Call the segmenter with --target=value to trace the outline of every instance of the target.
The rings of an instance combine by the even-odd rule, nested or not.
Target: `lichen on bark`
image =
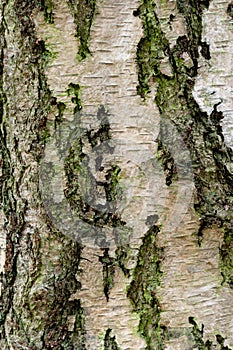
[[[68,0],[68,3],[71,9],[74,19],[76,26],[77,33],[76,33],[78,40],[79,38],[80,43],[77,55],[78,60],[80,61],[84,59],[89,55],[91,54],[88,43],[89,41],[92,22],[95,14],[96,8],[96,0],[87,0],[89,1],[84,0],[76,1],[72,0]]]
[[[104,341],[104,350],[120,350],[120,349],[117,344],[115,337],[116,336],[111,336],[111,331],[113,331],[109,328],[110,329],[107,329],[105,334]]]
[[[112,163],[107,170],[102,166],[103,154],[112,154],[113,148],[110,142],[111,138],[111,132],[109,123],[107,117],[107,113],[102,105],[97,114],[100,121],[100,125],[98,129],[94,129],[86,130],[81,138],[77,140],[71,148],[68,156],[65,161],[65,168],[67,180],[67,186],[65,194],[72,207],[85,222],[101,227],[105,224],[111,227],[125,226],[126,224],[121,218],[117,210],[116,201],[119,193],[116,189],[118,182],[118,175],[120,171],[119,167]],[[103,172],[104,176],[103,181],[97,181],[90,167],[90,158],[93,157],[92,151],[95,155],[95,171]],[[104,194],[105,204],[98,204],[99,189],[104,189]],[[92,148],[88,153],[83,153],[84,146]]]
[[[48,56],[44,43],[36,38],[31,18],[33,9],[40,7],[45,13],[46,21],[53,22],[52,2],[29,3],[9,0],[0,4],[4,20],[1,25],[0,86],[1,139],[2,161],[2,198],[7,236],[5,273],[2,279],[3,286],[1,312],[1,345],[4,350],[11,347],[34,349],[85,349],[85,319],[81,301],[69,299],[82,286],[77,280],[82,247],[55,230],[44,211],[38,191],[38,169],[36,164],[43,154],[43,149],[49,134],[46,124],[47,114],[56,108],[55,125],[62,121],[65,103],[56,101],[48,90],[45,75],[45,67]],[[233,202],[232,179],[228,165],[232,160],[232,152],[224,144],[220,122],[223,116],[216,104],[210,117],[202,112],[192,96],[192,89],[198,69],[198,57],[200,52],[207,61],[211,55],[208,45],[201,41],[201,17],[203,9],[208,7],[209,1],[177,1],[178,8],[186,20],[188,34],[179,37],[172,48],[162,31],[153,0],[145,0],[135,14],[142,18],[145,33],[138,46],[139,94],[145,99],[150,89],[150,81],[155,80],[157,87],[156,102],[163,118],[169,118],[179,131],[191,153],[197,193],[195,207],[202,220],[197,237],[201,245],[203,229],[214,224],[224,230],[224,242],[220,250],[221,260],[220,265],[224,280],[232,286],[233,282],[232,269],[232,215],[229,210]],[[161,310],[159,293],[162,274],[163,249],[158,245],[157,238],[160,229],[153,224],[154,217],[148,217],[148,225],[152,226],[143,239],[129,289],[128,296],[140,318],[139,331],[146,340],[148,349],[165,349],[165,339],[170,335],[161,319]],[[87,156],[83,149],[84,140],[92,150],[109,139],[110,126],[106,119],[99,129],[89,130],[71,149],[66,164],[67,189],[66,195],[72,207],[92,224],[127,227],[124,221],[110,209],[111,215],[105,215],[80,202],[79,183],[80,172],[88,171],[88,164],[82,161]],[[115,259],[109,256],[107,248],[99,259],[103,266],[103,288],[107,300],[114,285],[115,266],[119,265],[125,276],[129,277],[131,271],[127,266],[130,246],[118,241]],[[95,3],[91,1],[87,3],[70,1],[80,42],[79,58],[84,59],[90,52],[88,46],[90,28],[95,10]],[[119,194],[119,177],[122,169],[113,163],[106,173],[105,180],[101,185],[108,201],[116,201]],[[174,174],[174,161],[162,144],[158,156],[163,161],[167,186],[176,181]],[[192,321],[194,341],[199,348],[208,349],[212,341],[204,340],[202,328]],[[74,105],[74,112],[78,112],[82,106],[79,84],[70,83],[68,91]],[[105,349],[119,349],[110,327],[106,332],[104,340]],[[169,76],[161,71],[161,61],[168,58],[171,72]],[[222,335],[216,335],[216,340],[222,349],[226,349]],[[192,65],[186,65],[183,54],[188,55]],[[12,57],[11,47],[16,47]],[[8,63],[14,67],[11,73]],[[98,160],[101,165],[101,151]],[[30,195],[27,189],[33,187]],[[36,217],[40,218],[39,222],[34,222]],[[91,173],[86,177],[91,179]]]
[[[200,328],[193,317],[189,317],[189,322],[192,326],[191,334],[193,338],[193,346],[199,350],[211,350],[217,347],[217,344],[220,345],[219,349],[222,350],[232,350],[229,347],[224,345],[225,341],[225,339],[219,334],[216,335],[216,341],[214,345],[213,342],[208,339],[209,340],[204,340],[204,327],[203,323]]]
[[[140,15],[143,23],[144,36],[139,43],[137,57],[139,77],[138,93],[145,98],[150,89],[150,80],[152,76],[158,86],[155,99],[162,118],[167,118],[174,124],[181,135],[190,152],[196,190],[195,209],[201,219],[200,227],[197,237],[199,244],[201,244],[203,228],[216,225],[224,231],[224,242],[220,249],[220,266],[224,281],[232,285],[233,277],[232,268],[233,264],[232,243],[232,215],[229,209],[233,200],[233,176],[228,164],[232,164],[233,154],[231,149],[225,145],[220,121],[223,117],[222,113],[217,110],[217,105],[213,106],[213,110],[209,118],[206,112],[202,112],[192,95],[192,89],[197,75],[199,52],[203,55],[205,59],[210,59],[209,46],[201,41],[202,27],[202,13],[209,5],[209,1],[177,1],[177,8],[185,17],[187,29],[187,36],[178,37],[175,45],[171,48],[167,39],[161,28],[159,20],[156,14],[156,8],[153,0],[144,0],[135,15]],[[168,76],[160,70],[161,59],[168,57],[172,75]],[[192,62],[191,66],[187,65],[183,57],[184,53],[188,54]]]
[[[128,297],[131,301],[135,312],[139,314],[140,319],[139,324],[139,331],[146,341],[147,346],[146,350],[151,350],[156,349],[160,350],[164,349],[164,340],[166,336],[166,326],[161,324],[160,317],[161,308],[159,298],[159,288],[161,280],[162,271],[161,268],[163,257],[163,248],[157,246],[157,235],[159,231],[159,226],[153,225],[143,238],[141,246],[139,250],[136,267],[135,267],[132,280],[128,290]]]
[[[48,88],[45,73],[45,69],[47,62],[47,53],[44,42],[36,37],[32,14],[41,5],[33,1],[29,2],[15,1],[3,1],[0,5],[3,20],[1,24],[1,78],[0,83],[1,121],[2,185],[1,199],[5,220],[4,228],[6,235],[6,257],[4,271],[1,277],[2,287],[0,311],[0,340],[2,349],[18,348],[39,349],[84,349],[85,324],[82,308],[80,301],[73,302],[69,300],[72,293],[80,287],[80,283],[76,279],[80,258],[81,246],[55,230],[44,211],[38,188],[38,162],[41,158],[48,135],[46,123],[48,115],[52,109],[59,109]],[[68,329],[68,321],[70,317],[74,318],[73,328]]]

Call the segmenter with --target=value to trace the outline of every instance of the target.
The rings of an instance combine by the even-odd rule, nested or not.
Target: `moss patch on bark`
[[[219,349],[222,350],[232,350],[229,347],[224,345],[225,341],[225,340],[221,335],[217,334],[216,337],[216,342],[214,345],[213,341],[208,340],[204,340],[204,327],[203,323],[200,328],[197,323],[193,317],[189,317],[189,322],[192,326],[191,335],[192,333],[193,341],[193,346],[199,350],[211,350],[217,347],[217,344],[220,345]]]
[[[187,36],[178,37],[175,45],[171,48],[167,39],[161,28],[159,20],[156,14],[156,7],[153,0],[143,0],[141,5],[135,14],[140,16],[143,23],[144,35],[138,45],[137,57],[139,84],[138,92],[144,99],[150,89],[150,81],[153,77],[157,84],[157,91],[155,99],[162,118],[168,118],[176,127],[190,152],[196,190],[195,208],[201,219],[200,229],[197,235],[198,243],[201,244],[203,228],[216,225],[224,230],[224,243],[220,250],[220,266],[224,281],[233,286],[233,243],[232,236],[233,216],[230,209],[233,201],[233,177],[230,166],[233,160],[233,151],[225,145],[220,121],[224,116],[217,109],[218,105],[213,106],[213,110],[210,116],[201,110],[191,94],[197,74],[199,51],[207,59],[211,59],[207,44],[201,41],[202,25],[202,14],[204,9],[208,8],[209,1],[203,1],[181,0],[177,2],[178,9],[185,17],[187,28]],[[161,61],[164,57],[168,58],[172,75],[168,76],[162,73],[160,69]],[[184,60],[183,53],[189,56],[191,65]]]
[[[146,342],[147,346],[146,350],[151,350],[155,349],[162,350],[164,349],[164,340],[166,336],[166,327],[161,324],[160,316],[161,310],[158,293],[158,289],[161,281],[162,272],[161,267],[163,256],[163,249],[157,246],[157,235],[159,231],[158,227],[153,225],[143,238],[142,244],[138,254],[137,264],[134,270],[132,281],[128,290],[128,297],[131,301],[135,312],[137,312],[140,318],[139,325],[139,333],[142,335]]]
[[[79,48],[77,56],[78,60],[80,61],[84,59],[89,55],[90,55],[90,51],[88,43],[89,42],[91,26],[92,24],[96,9],[96,0],[82,0],[78,1],[72,0],[68,0],[68,3],[70,7],[74,17],[74,19],[76,26],[76,35],[80,42]]]
[[[119,176],[121,169],[116,164],[111,164],[107,170],[103,165],[103,154],[110,154],[113,150],[110,141],[111,138],[110,127],[104,107],[100,107],[96,117],[100,120],[100,126],[96,129],[87,130],[83,132],[83,136],[74,143],[70,150],[65,162],[65,169],[67,180],[67,187],[65,191],[65,195],[73,210],[77,213],[81,220],[101,229],[104,225],[114,228],[121,227],[126,227],[126,222],[122,220],[117,210],[117,201],[120,195],[119,186]],[[104,195],[105,204],[98,204],[99,192]],[[103,181],[97,181],[95,176],[98,171],[103,173]],[[90,157],[95,160],[95,169],[90,169]],[[86,154],[83,150],[85,147],[91,149],[91,153]],[[96,242],[104,238],[104,234],[102,238],[96,235]],[[104,242],[100,243],[100,247],[107,247]],[[119,241],[116,245],[123,245]]]
[[[110,291],[114,285],[115,265],[115,259],[110,257],[109,254],[109,249],[107,248],[106,247],[103,251],[103,256],[100,256],[99,259],[103,266],[103,277],[104,293],[107,301],[109,301],[109,297]]]
[[[40,0],[40,7],[41,9],[44,13],[44,18],[45,22],[52,24],[54,23],[53,7],[53,3],[52,0]]]
[[[119,346],[117,344],[115,336],[111,336],[111,334],[112,330],[108,328],[106,331],[104,339],[104,350],[120,350]]]
[[[1,36],[0,65],[0,104],[1,122],[0,135],[2,160],[1,195],[1,202],[5,217],[4,229],[6,234],[6,258],[4,273],[1,277],[2,289],[0,312],[0,330],[1,348],[5,350],[13,346],[18,349],[26,348],[31,349],[85,349],[84,340],[85,330],[83,311],[80,301],[70,302],[70,296],[81,286],[75,277],[78,270],[81,248],[78,244],[63,236],[52,227],[43,209],[38,189],[38,161],[42,158],[44,146],[48,136],[48,131],[46,126],[47,116],[52,106],[58,107],[47,86],[45,72],[48,57],[44,42],[36,38],[32,12],[41,5],[35,1],[26,2],[18,0],[1,2],[0,9],[3,18],[0,29]],[[74,317],[73,329],[68,329],[68,320],[70,316]],[[34,212],[34,219],[31,224],[27,216],[30,212]],[[58,111],[62,116],[62,105]]]

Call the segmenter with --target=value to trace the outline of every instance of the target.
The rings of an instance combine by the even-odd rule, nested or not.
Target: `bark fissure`
[[[45,68],[50,55],[43,41],[36,38],[32,16],[32,12],[37,9],[38,4],[19,1],[10,1],[0,4],[4,10],[1,28],[1,79],[0,83],[1,95],[1,109],[2,197],[3,211],[5,216],[6,248],[6,256],[1,289],[1,349],[23,348],[34,349],[84,349],[85,325],[82,307],[80,301],[73,302],[69,300],[72,293],[81,286],[76,279],[80,258],[81,247],[55,230],[44,213],[38,189],[38,162],[43,154],[44,146],[49,134],[46,124],[47,116],[53,106],[60,114],[61,107],[52,97],[47,85],[45,75]],[[68,319],[74,317],[74,322],[68,330]],[[9,63],[14,74],[10,72]]]
[[[155,99],[162,117],[168,118],[175,124],[183,139],[190,151],[196,189],[196,197],[195,208],[201,219],[200,229],[197,234],[199,244],[201,244],[202,232],[204,228],[217,225],[224,230],[224,243],[220,250],[220,265],[224,281],[232,285],[232,274],[231,270],[232,262],[232,215],[229,209],[233,199],[233,176],[228,165],[232,163],[232,150],[225,145],[220,121],[223,117],[222,113],[217,110],[218,105],[214,105],[209,119],[207,112],[202,112],[191,94],[197,74],[199,51],[199,47],[204,47],[201,40],[202,16],[203,9],[208,8],[209,1],[178,2],[178,9],[185,15],[188,37],[179,37],[175,46],[171,49],[169,43],[161,29],[153,1],[144,1],[138,12],[144,22],[144,36],[138,46],[138,58],[139,80],[138,92],[145,97],[149,89],[149,80],[153,76],[158,85]],[[160,71],[160,61],[165,55],[169,58],[172,76],[167,76]],[[187,66],[182,56],[184,52],[188,53],[192,61],[192,66]]]
[[[186,22],[187,35],[179,36],[172,47],[162,29],[160,21],[157,15],[157,9],[154,1],[145,0],[134,14],[142,19],[144,34],[138,45],[137,58],[139,83],[138,92],[144,99],[153,89],[153,83],[156,84],[155,101],[159,109],[161,118],[167,118],[174,124],[181,135],[190,152],[196,190],[194,207],[200,218],[199,228],[196,232],[197,242],[201,245],[205,230],[209,227],[220,229],[224,232],[224,242],[220,249],[220,258],[219,267],[223,277],[223,282],[227,282],[231,287],[232,283],[232,214],[230,208],[233,196],[232,175],[230,168],[232,161],[232,150],[225,145],[221,126],[222,112],[217,111],[218,104],[212,106],[212,112],[210,117],[202,111],[192,95],[192,91],[198,72],[199,51],[206,60],[211,60],[211,54],[208,43],[202,41],[202,15],[204,10],[208,8],[210,1],[177,1],[177,8],[183,15]],[[161,149],[158,147],[158,156],[163,162],[167,185],[171,185],[171,180],[175,182],[172,177],[172,165],[175,161],[165,154],[162,160],[161,155]],[[165,73],[162,64],[165,60],[169,63]],[[202,343],[208,347],[212,342]],[[164,341],[161,341],[161,349],[164,345]],[[169,339],[169,328],[167,333]],[[147,310],[146,315],[150,315]],[[188,335],[189,342],[191,341]]]
[[[100,127],[96,130],[91,129],[86,131],[84,136],[73,145],[65,162],[65,168],[67,180],[67,187],[65,192],[66,197],[69,201],[73,210],[77,212],[80,218],[84,221],[101,228],[105,225],[112,227],[125,226],[127,223],[122,220],[120,215],[117,211],[117,199],[119,199],[120,192],[117,187],[118,183],[118,175],[120,171],[119,166],[112,164],[106,169],[102,164],[103,158],[103,154],[113,153],[113,148],[109,142],[105,142],[111,139],[110,126],[107,117],[107,113],[102,105],[97,114],[100,121]],[[95,169],[101,173],[102,181],[98,181],[93,174],[93,171],[90,167],[89,163],[91,155],[83,153],[83,148],[89,144],[91,147],[91,152],[95,152],[96,156],[95,161]],[[98,200],[102,189],[104,189],[104,195],[105,204],[98,204]]]
[[[104,293],[107,301],[109,301],[109,297],[110,291],[112,288],[114,284],[115,266],[115,259],[110,257],[109,255],[108,248],[105,248],[103,252],[103,256],[100,256],[99,259],[103,266],[103,277]]]
[[[77,57],[80,61],[84,59],[89,55],[91,54],[89,47],[89,44],[90,32],[92,24],[96,9],[96,0],[88,0],[90,1],[82,0],[77,2],[73,0],[69,0],[67,1],[71,9],[74,19],[76,25],[77,31],[76,35],[80,42],[79,48],[78,50]]]
[[[104,339],[104,350],[120,350],[120,349],[117,344],[115,337],[116,336],[111,336],[111,333],[112,331],[109,327],[106,331]]]
[[[163,257],[163,248],[157,246],[157,235],[159,232],[159,226],[153,225],[144,237],[138,254],[137,263],[133,273],[133,278],[128,291],[128,297],[131,301],[134,307],[134,310],[140,315],[139,331],[146,341],[147,346],[146,349],[151,350],[156,349],[160,350],[164,349],[164,340],[166,336],[166,326],[161,324],[160,318],[161,308],[159,298],[159,288],[161,281],[162,269],[161,269]]]
[[[1,277],[2,288],[0,314],[1,345],[2,349],[45,349],[84,350],[101,343],[105,350],[127,348],[166,349],[173,340],[187,338],[189,347],[206,350],[216,346],[222,350],[230,350],[221,324],[217,335],[216,323],[228,318],[227,304],[220,311],[210,310],[214,315],[212,339],[190,314],[207,328],[207,323],[201,317],[194,300],[200,298],[203,303],[217,303],[220,289],[230,296],[228,285],[233,286],[233,272],[232,213],[233,195],[231,167],[233,151],[225,146],[221,123],[224,114],[219,111],[219,104],[213,104],[210,116],[202,111],[191,93],[198,74],[200,58],[211,61],[211,50],[207,42],[202,39],[202,16],[211,1],[176,0],[176,9],[185,21],[186,33],[178,37],[172,46],[168,33],[163,30],[165,21],[169,31],[176,25],[177,13],[159,17],[159,10],[169,8],[168,2],[144,0],[134,15],[141,17],[144,33],[137,48],[138,80],[138,93],[145,101],[156,90],[155,99],[162,119],[168,119],[175,125],[191,154],[195,185],[195,209],[201,220],[199,225],[186,224],[197,228],[195,233],[200,247],[192,251],[190,241],[183,245],[183,223],[180,224],[180,245],[197,257],[186,264],[189,275],[181,276],[182,284],[186,277],[196,295],[176,296],[184,301],[176,317],[181,313],[187,320],[176,327],[174,318],[166,323],[163,315],[167,312],[163,297],[168,295],[163,285],[168,279],[163,270],[169,271],[163,260],[177,258],[180,247],[175,246],[169,251],[170,242],[162,225],[160,212],[152,204],[161,198],[148,198],[147,188],[140,178],[140,172],[130,178],[132,183],[126,182],[128,166],[134,153],[148,151],[143,145],[152,143],[152,134],[144,126],[147,117],[154,125],[158,120],[153,103],[148,107],[136,93],[136,75],[133,69],[135,44],[127,51],[133,32],[141,28],[130,13],[136,6],[134,2],[101,2],[98,15],[96,1],[69,1],[43,0],[30,2],[9,0],[0,4],[3,19],[0,27],[1,41],[0,68],[0,121],[2,207],[4,214],[6,238],[6,257],[4,271]],[[49,137],[70,116],[83,117],[84,123],[94,122],[71,147],[65,162],[66,182],[65,196],[73,210],[93,228],[107,226],[113,236],[114,248],[98,249],[104,245],[108,246],[104,234],[96,238],[96,251],[83,247],[57,230],[46,212],[39,192],[38,165]],[[223,277],[223,286],[213,283],[212,292],[206,300],[205,292],[210,280],[203,278],[196,289],[195,273],[189,278],[197,260],[199,271],[204,266],[203,261],[212,249],[208,246],[206,255],[197,255],[205,250],[205,235],[218,235],[222,229],[224,241],[220,248],[220,266]],[[169,190],[171,205],[179,175],[175,160],[162,141],[163,124],[157,141],[157,158],[163,165],[164,180],[160,173],[151,185],[157,181]],[[62,52],[55,53],[47,43],[37,37],[32,19],[38,10],[42,11],[44,33],[48,33]],[[118,212],[118,206],[124,196],[125,187],[121,184],[127,184],[129,191],[138,188],[125,211]],[[107,168],[103,168],[104,156],[116,152],[109,142],[113,138],[120,139],[119,153]],[[74,58],[76,53],[75,40],[79,41],[78,54],[79,66]],[[135,232],[139,233],[132,247],[128,242]],[[148,199],[149,203],[144,218],[141,208]],[[92,152],[96,152],[94,168],[90,160]],[[72,32],[72,15],[76,29],[76,38]],[[142,170],[146,172],[148,163],[141,163]],[[113,28],[124,28],[116,36]],[[232,7],[230,3],[226,10],[231,17]],[[91,34],[95,16],[98,23]],[[127,162],[122,161],[121,153],[125,153]],[[182,308],[184,303],[188,310],[186,315]],[[48,80],[54,95],[48,90]],[[102,114],[107,118],[97,120]],[[138,324],[139,317],[139,336],[136,329]],[[130,300],[135,312],[129,307]],[[153,173],[159,170],[152,166]],[[189,259],[188,253],[181,256]],[[51,72],[46,71],[49,63]],[[127,124],[124,130],[120,124]],[[127,297],[125,290],[129,283]],[[101,204],[96,204],[101,196]],[[97,171],[100,179],[95,178]],[[55,77],[59,69],[61,74]],[[44,173],[44,177],[53,175]]]
[[[198,326],[198,325],[193,317],[189,317],[189,322],[192,326],[192,328],[191,333],[193,338],[194,344],[194,346],[198,348],[198,350],[211,350],[215,348],[219,345],[221,346],[217,348],[221,349],[219,350],[232,350],[229,347],[224,345],[225,341],[225,339],[219,334],[216,335],[216,342],[214,345],[212,341],[208,340],[204,340],[204,325],[202,324],[200,329]]]

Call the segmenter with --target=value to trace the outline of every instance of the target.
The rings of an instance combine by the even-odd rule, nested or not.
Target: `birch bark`
[[[87,349],[148,349],[232,349],[233,341],[232,309],[233,305],[232,242],[233,201],[232,174],[232,61],[231,57],[232,35],[232,4],[228,1],[159,0],[91,1],[42,0],[38,1],[3,0],[0,5],[1,21],[0,89],[1,137],[1,207],[0,264],[1,270],[0,341],[2,349]]]

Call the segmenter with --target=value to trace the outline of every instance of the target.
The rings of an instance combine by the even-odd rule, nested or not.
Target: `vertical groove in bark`
[[[137,264],[134,270],[133,279],[128,290],[128,298],[132,301],[135,311],[140,315],[139,331],[146,341],[147,346],[146,349],[151,350],[155,349],[162,350],[164,349],[164,341],[166,334],[166,327],[161,324],[160,317],[161,309],[159,301],[159,288],[161,281],[161,265],[163,258],[163,249],[157,246],[157,237],[159,230],[158,226],[153,225],[143,238],[142,244],[139,251],[137,259]]]
[[[73,302],[69,301],[71,294],[80,287],[75,276],[78,270],[81,248],[78,244],[65,237],[54,229],[50,224],[43,209],[38,189],[38,162],[42,156],[44,147],[48,134],[46,123],[47,116],[52,110],[55,115],[59,109],[46,86],[45,69],[48,53],[43,42],[36,37],[32,20],[32,13],[40,4],[35,2],[13,1],[1,2],[2,19],[1,28],[1,101],[5,103],[1,109],[1,114],[2,188],[2,200],[5,219],[4,231],[6,235],[6,255],[4,269],[2,274],[1,315],[0,321],[1,331],[1,349],[74,349],[84,349],[84,319],[80,301]]]
[[[229,165],[232,161],[232,152],[224,144],[220,121],[223,116],[215,104],[209,116],[200,110],[192,95],[192,90],[198,71],[198,62],[200,52],[207,61],[212,57],[208,44],[202,41],[202,11],[209,6],[209,1],[177,0],[177,7],[186,22],[187,31],[177,38],[167,38],[163,28],[175,26],[177,22],[171,15],[164,22],[163,5],[168,7],[168,2],[158,1],[162,18],[156,15],[159,11],[152,0],[144,0],[139,9],[135,11],[135,2],[103,2],[103,17],[98,16],[90,41],[97,54],[81,65],[77,73],[75,27],[65,1],[42,1],[38,3],[8,0],[0,4],[3,20],[1,24],[0,91],[2,170],[2,201],[5,218],[6,246],[5,270],[2,279],[1,314],[1,345],[3,349],[89,349],[91,344],[100,344],[98,337],[104,330],[103,344],[106,350],[131,347],[144,348],[146,343],[136,334],[137,320],[131,316],[131,309],[124,289],[130,281],[130,273],[134,271],[128,292],[128,296],[140,318],[140,333],[146,340],[148,349],[164,349],[175,344],[209,349],[212,345],[224,349],[229,349],[224,340],[232,343],[231,320],[232,291],[227,287],[220,285],[216,255],[221,237],[221,230],[224,229],[224,243],[221,248],[221,270],[226,282],[232,286],[232,215],[228,209],[232,203],[232,176]],[[147,209],[147,221],[142,214],[141,206],[147,197],[147,188],[138,193],[123,215],[124,221],[129,220],[133,208],[134,216],[130,224],[138,234],[134,247],[117,245],[117,250],[104,255],[101,249],[84,249],[54,229],[45,214],[38,192],[38,162],[49,134],[46,124],[47,116],[52,129],[56,123],[76,112],[81,106],[86,108],[86,114],[95,110],[102,104],[108,104],[112,113],[110,122],[114,135],[121,135],[124,123],[123,139],[131,139],[128,145],[120,145],[119,154],[124,152],[130,159],[133,155],[128,146],[143,147],[144,142],[152,143],[154,135],[143,128],[146,115],[157,132],[158,116],[155,108],[146,106],[135,94],[136,80],[133,53],[135,44],[127,51],[129,43],[139,34],[140,28],[128,11],[133,11],[143,19],[144,35],[138,46],[139,93],[146,98],[153,81],[157,86],[156,101],[162,117],[168,117],[176,126],[190,150],[196,187],[195,207],[201,218],[201,224],[189,213],[186,224],[170,235],[153,225],[157,218],[153,197]],[[43,42],[36,38],[32,18],[36,7],[42,8],[47,23],[44,34],[54,30],[59,55],[46,73],[55,98],[49,93],[45,75],[45,65],[51,55]],[[82,59],[89,53],[88,43],[95,5],[91,0],[87,7],[81,2],[68,1],[72,10],[79,39],[82,30],[84,34],[79,53]],[[106,197],[116,196],[116,182],[121,180],[125,164],[118,157],[121,167],[110,167],[105,180]],[[174,161],[163,145],[159,145],[158,154],[163,164],[168,188],[176,183]],[[99,124],[85,136],[89,143],[94,145],[93,133],[100,133]],[[117,28],[124,28],[114,42],[115,33],[108,28],[113,26],[113,16]],[[68,70],[58,75],[56,65],[59,61]],[[190,236],[195,232],[201,247],[195,247],[195,240]],[[136,260],[135,253],[144,232],[145,234]],[[153,227],[146,232],[146,224]],[[89,17],[87,22],[83,19],[87,13]],[[162,184],[160,173],[157,181]],[[206,332],[199,325],[203,322]],[[113,39],[114,47],[108,46]],[[137,143],[133,134],[136,129]],[[138,182],[128,187],[137,187]],[[54,27],[49,26],[54,21]]]
[[[195,182],[198,197],[195,206],[197,210],[203,218],[203,227],[214,221],[221,225],[223,220],[226,220],[226,214],[228,215],[227,221],[231,222],[230,213],[224,212],[224,207],[229,201],[228,194],[232,194],[232,175],[226,165],[227,163],[232,161],[232,151],[224,144],[220,120],[223,118],[222,113],[217,111],[217,105],[213,107],[213,110],[209,121],[207,114],[201,111],[192,96],[192,89],[197,73],[197,58],[199,57],[198,48],[201,44],[201,20],[202,8],[198,2],[185,4],[182,2],[178,3],[178,8],[183,10],[187,19],[188,37],[178,37],[176,46],[171,49],[167,40],[164,34],[161,30],[159,22],[153,10],[153,2],[148,1],[138,10],[144,20],[145,36],[139,44],[138,53],[139,79],[138,91],[143,97],[149,89],[148,82],[151,76],[154,76],[158,84],[156,99],[161,115],[167,115],[178,128],[191,152],[195,177]],[[155,51],[153,52],[152,47],[162,51],[169,59],[173,74],[170,78],[160,71],[160,57],[156,57]],[[192,67],[187,67],[181,55],[185,52],[189,54],[193,63]],[[199,143],[206,146],[200,151],[194,144],[198,142],[197,131],[199,127]],[[221,187],[212,198],[210,194],[213,188],[217,188],[220,181]],[[149,19],[149,13],[155,18]],[[203,165],[197,170],[199,163]],[[204,183],[208,177],[208,185]],[[208,6],[208,2],[201,5]],[[177,90],[176,96],[172,93]],[[220,214],[223,209],[224,213]],[[209,169],[209,173],[205,170]]]
[[[209,260],[210,256],[205,253],[205,247],[210,250],[216,238],[215,252],[221,242],[221,235],[224,235],[224,241],[220,250],[220,264],[212,270],[215,277],[213,292],[220,283],[217,268],[220,268],[225,283],[232,284],[232,213],[229,209],[233,194],[231,166],[232,162],[232,150],[225,145],[220,121],[223,117],[222,113],[217,110],[218,105],[213,105],[210,116],[201,110],[192,95],[192,91],[198,71],[198,61],[200,53],[207,60],[212,59],[208,44],[202,41],[202,15],[204,10],[208,8],[210,1],[177,1],[177,8],[184,17],[186,24],[187,34],[181,35],[175,40],[170,40],[171,16],[168,11],[162,11],[162,2],[156,1],[160,10],[158,11],[153,0],[145,0],[135,13],[143,19],[144,36],[139,43],[137,57],[139,77],[138,93],[145,98],[153,85],[153,80],[157,85],[155,99],[162,118],[169,118],[176,127],[190,151],[196,189],[195,194],[195,209],[200,218],[200,224],[193,215],[185,216],[185,227],[180,228],[180,232],[167,233],[164,238],[159,235],[161,243],[165,242],[167,252],[162,270],[166,273],[163,278],[163,283],[167,290],[162,288],[160,294],[163,300],[162,307],[170,308],[173,302],[180,302],[178,295],[182,295],[182,290],[190,291],[186,295],[193,295],[193,304],[191,309],[184,296],[179,309],[182,309],[182,303],[185,303],[187,313],[192,312],[191,316],[205,317],[205,313],[196,309],[195,297],[207,282],[200,275],[198,284],[190,280],[190,287],[187,277],[183,280],[186,285],[180,290],[178,284],[182,285],[182,273],[198,262],[203,265],[202,259]],[[172,325],[168,334],[171,338],[167,343],[173,346],[179,346],[181,339],[185,334],[184,343],[187,347],[190,340],[190,329],[188,325],[188,317],[181,312],[176,321],[172,321],[172,316],[166,318],[166,313],[172,315],[172,311],[163,312],[163,321]],[[231,289],[220,289],[213,304],[221,306],[221,328],[217,322],[214,329],[221,329],[232,342],[231,331],[231,322],[225,314],[225,306],[222,302],[223,297],[230,301]],[[195,231],[200,246],[203,238],[203,246],[196,250],[194,240],[190,237]],[[181,333],[175,341],[175,327],[179,323]],[[211,326],[207,324],[207,334],[211,334],[211,341],[215,338]],[[164,149],[162,162],[166,164],[170,159],[166,155],[166,149]],[[176,285],[177,297],[172,292],[173,278]],[[182,263],[180,267],[181,271],[178,273],[179,268],[178,259]],[[215,266],[218,259],[211,259]],[[169,252],[173,255],[173,259],[169,259]],[[176,179],[169,175],[175,184]],[[170,8],[167,2],[164,7]],[[171,276],[170,284],[167,280]],[[166,69],[163,68],[166,60]],[[166,167],[164,173],[167,177]],[[179,236],[183,238],[181,243]],[[188,249],[186,255],[184,249]],[[159,11],[160,17],[156,15]],[[169,41],[166,36],[168,32]],[[210,234],[214,235],[212,240]],[[219,319],[216,313],[215,318]],[[179,245],[183,245],[183,250]],[[226,316],[227,321],[223,321]]]

